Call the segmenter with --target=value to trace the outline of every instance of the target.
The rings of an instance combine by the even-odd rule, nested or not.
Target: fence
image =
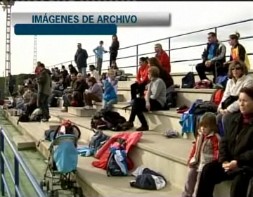
[[[0,159],[1,179],[1,193],[4,197],[6,193],[9,197],[13,197],[10,187],[10,182],[14,183],[15,197],[21,197],[26,195],[23,195],[20,186],[20,167],[22,168],[25,175],[28,179],[30,183],[30,184],[36,193],[38,197],[45,197],[45,196],[39,185],[36,180],[31,173],[29,169],[17,151],[12,144],[2,127],[0,130]],[[10,149],[14,155],[14,171],[13,173],[12,166],[5,153],[6,152],[5,150],[7,146],[5,146],[5,142],[8,142],[7,143],[10,148]],[[7,180],[6,176],[5,169],[7,169],[9,173],[11,179]]]
[[[239,29],[239,32],[244,36],[239,39],[243,44],[248,52],[248,55],[253,57],[253,44],[249,44],[253,41],[253,29],[248,28],[252,26],[253,18],[252,19],[242,20],[237,22],[231,23],[209,28],[199,30],[155,40],[125,47],[119,49],[118,55],[121,55],[117,59],[117,63],[119,68],[123,69],[127,72],[132,73],[137,72],[138,68],[139,57],[146,56],[154,56],[154,44],[158,42],[162,44],[165,51],[170,55],[172,68],[172,72],[175,72],[178,67],[177,65],[180,64],[180,68],[185,71],[185,66],[189,66],[189,64],[195,64],[199,61],[201,61],[201,55],[203,51],[203,47],[207,44],[206,43],[207,32],[215,32],[218,36],[219,40],[223,42],[227,42],[228,35],[233,33],[235,29]],[[75,64],[74,60],[70,60],[50,66],[50,68],[54,67],[58,67],[64,64]],[[88,57],[88,64],[96,64],[94,55]],[[103,70],[107,70],[104,65],[109,62],[109,59],[105,59],[103,62]],[[227,56],[229,56],[230,51],[227,49]],[[190,43],[189,45],[185,45],[185,43]],[[194,54],[191,52],[194,51]],[[227,43],[224,45],[228,45]]]

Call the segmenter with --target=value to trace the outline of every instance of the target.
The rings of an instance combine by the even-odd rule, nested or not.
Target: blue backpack
[[[107,176],[127,176],[128,174],[127,159],[127,155],[126,151],[124,147],[125,140],[118,139],[120,140],[120,147],[111,147],[110,150],[110,154],[107,163]]]

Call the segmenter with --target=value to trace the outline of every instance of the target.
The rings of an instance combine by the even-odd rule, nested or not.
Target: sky
[[[12,13],[19,12],[99,12],[146,12],[152,14],[152,12],[167,12],[171,14],[171,25],[166,27],[118,27],[117,33],[120,43],[120,47],[124,47],[171,36],[179,34],[238,21],[253,18],[253,2],[162,2],[129,2],[123,1],[115,2],[71,2],[16,2],[12,9]],[[51,66],[65,61],[73,60],[76,49],[76,44],[80,42],[87,51],[89,55],[93,55],[93,50],[101,39],[105,42],[104,46],[107,50],[111,43],[111,36],[90,36],[85,35],[81,36],[37,36],[37,60],[42,62],[47,66]],[[15,35],[12,27],[11,44],[12,53],[11,60],[12,74],[29,73],[33,73],[33,62],[34,36],[25,36]],[[199,43],[206,43],[207,32],[203,32],[192,36],[186,36],[175,39],[171,42],[171,48]],[[245,36],[253,35],[253,21],[239,26],[234,26],[220,29],[220,39],[227,39],[228,35],[236,31],[240,32],[242,37]],[[5,13],[1,8],[0,13],[0,76],[3,76],[5,61]],[[203,47],[193,48],[194,49],[176,51],[171,53],[171,61],[175,60],[191,58],[199,58],[203,50]],[[184,64],[172,64],[172,72],[184,72],[190,69],[188,62]],[[153,52],[155,42],[139,47],[139,53]],[[130,55],[134,55],[137,49],[133,47],[119,52],[119,57]],[[128,59],[118,61],[119,66],[123,66],[134,65],[136,61],[133,57]],[[250,41],[242,42],[248,52],[253,52],[253,42],[252,38]],[[159,41],[166,49],[168,45],[168,40]],[[94,62],[94,58],[89,58],[88,63]],[[108,63],[104,63],[102,68],[107,68]],[[106,60],[110,57],[107,53],[104,58]],[[229,47],[227,42],[225,46]],[[253,65],[252,57],[251,61]]]

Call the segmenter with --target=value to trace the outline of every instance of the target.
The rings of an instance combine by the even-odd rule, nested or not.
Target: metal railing
[[[41,189],[38,183],[23,160],[20,155],[14,147],[11,142],[3,128],[0,128],[0,160],[1,180],[1,192],[2,196],[8,195],[8,197],[14,197],[12,196],[11,191],[9,183],[11,182],[14,184],[15,196],[16,197],[21,197],[26,195],[23,195],[20,186],[20,167],[22,168],[25,175],[27,177],[31,184],[38,197],[45,197],[45,195]],[[6,146],[5,145],[5,141],[7,142],[10,148],[14,155],[14,172],[13,172],[11,163],[10,162],[4,152]],[[10,180],[12,181],[7,181],[5,174],[5,169],[7,169],[10,175]]]
[[[197,44],[187,45],[179,47],[175,47],[172,42],[181,37],[187,36],[198,35],[197,34],[206,32],[205,37],[201,36],[205,39],[208,32],[212,31],[216,33],[219,39],[220,34],[218,33],[221,32],[222,28],[226,28],[235,25],[240,25],[248,23],[253,22],[253,18],[249,19],[243,20],[236,22],[226,24],[213,27],[190,32],[176,35],[160,39],[154,40],[125,47],[119,49],[119,54],[123,54],[127,50],[131,49],[131,55],[121,56],[118,57],[117,60],[118,67],[122,69],[132,68],[136,68],[135,71],[138,72],[138,67],[139,57],[151,55],[154,56],[156,52],[152,51],[145,51],[141,50],[141,47],[146,46],[150,44],[159,42],[163,42],[163,47],[166,52],[170,55],[171,61],[171,65],[178,63],[184,63],[200,61],[201,54],[196,52],[196,57],[192,58],[175,60],[171,53],[176,51],[188,49],[195,49],[199,47],[202,47],[206,45],[206,41]],[[63,62],[50,66],[49,68],[55,67],[64,64],[73,64],[75,60],[71,60]],[[95,55],[91,55],[88,59],[88,64],[96,64]],[[252,33],[240,38],[240,40],[248,40],[253,38]],[[127,63],[125,62],[130,62],[129,59],[132,59],[133,64],[129,65],[123,65]],[[103,66],[110,60],[106,58],[103,62]],[[222,42],[228,41],[227,39],[223,39]],[[247,54],[252,56],[252,51]],[[103,68],[102,70],[108,70],[104,68]],[[153,49],[154,44],[151,48]],[[123,63],[121,62],[126,61]],[[228,35],[225,36],[228,37]]]

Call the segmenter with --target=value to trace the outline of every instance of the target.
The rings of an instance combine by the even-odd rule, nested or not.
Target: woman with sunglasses
[[[253,86],[253,79],[252,77],[248,75],[248,70],[244,62],[240,60],[235,60],[237,61],[232,61],[229,66],[229,70],[228,74],[229,80],[228,80],[226,88],[221,101],[218,107],[217,123],[220,124],[221,122],[223,126],[224,124],[225,118],[228,113],[230,113],[235,112],[239,110],[238,96],[241,89],[241,88],[246,87]],[[220,134],[223,135],[223,127],[219,127],[220,131]]]

